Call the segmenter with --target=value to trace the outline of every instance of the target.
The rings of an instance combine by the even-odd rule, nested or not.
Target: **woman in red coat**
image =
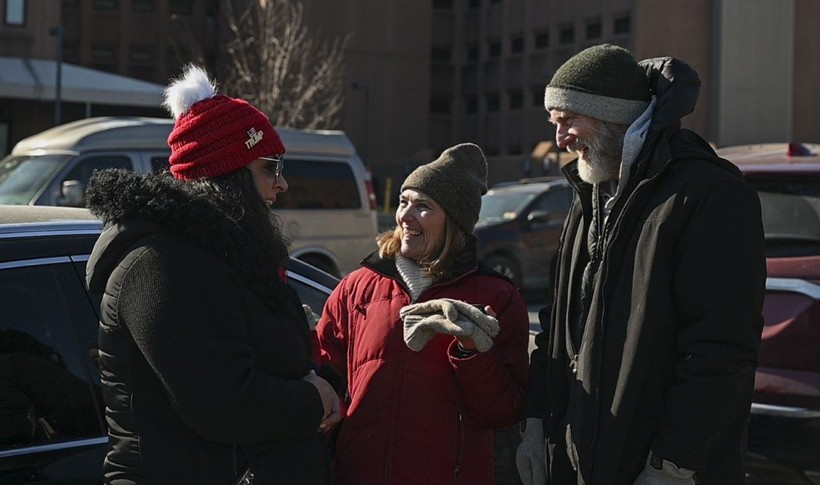
[[[336,474],[340,485],[400,484],[493,484],[493,430],[517,423],[528,369],[528,316],[525,301],[511,282],[478,263],[472,233],[486,188],[487,165],[479,146],[464,143],[445,150],[438,159],[414,170],[402,184],[395,229],[378,236],[379,249],[363,261],[362,267],[345,277],[328,300],[317,328],[323,362],[347,378],[348,397],[346,415],[338,431],[335,452]]]

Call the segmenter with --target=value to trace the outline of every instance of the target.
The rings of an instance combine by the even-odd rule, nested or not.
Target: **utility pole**
[[[55,94],[55,126],[61,124],[61,110],[62,70],[63,48],[63,39],[65,28],[61,25],[53,27],[49,30],[49,35],[57,37],[57,50],[56,71]]]

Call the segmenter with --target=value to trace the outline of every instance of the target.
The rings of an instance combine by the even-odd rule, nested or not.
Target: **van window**
[[[26,204],[60,171],[68,157],[67,155],[45,155],[43,156],[15,156],[6,158],[0,162],[0,204]]]
[[[105,156],[94,156],[85,158],[75,165],[63,180],[78,180],[80,183],[84,190],[94,171],[112,168],[119,168],[133,170],[134,168],[129,158],[125,156],[114,156],[109,155]]]
[[[152,172],[157,173],[170,170],[169,157],[165,156],[163,157],[151,157],[150,161],[151,165]]]
[[[288,184],[288,190],[277,197],[276,209],[360,209],[362,204],[355,176],[351,168],[347,163],[286,158],[283,173]]]

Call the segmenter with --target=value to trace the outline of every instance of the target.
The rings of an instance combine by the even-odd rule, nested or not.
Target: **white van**
[[[355,269],[361,259],[375,249],[377,226],[376,204],[370,178],[348,137],[342,131],[328,131],[277,129],[287,150],[284,172],[290,188],[277,201],[276,209],[283,221],[284,232],[293,242],[291,249],[292,255],[338,277]],[[108,168],[125,168],[143,172],[160,171],[168,168],[169,149],[166,142],[174,123],[170,119],[134,117],[96,117],[63,124],[22,140],[16,144],[11,153],[0,161],[0,204],[83,206],[83,190],[93,171]]]

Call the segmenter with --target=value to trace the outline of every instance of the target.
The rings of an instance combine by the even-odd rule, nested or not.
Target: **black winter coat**
[[[668,57],[642,61],[658,99],[646,140],[631,173],[625,193],[616,202],[596,244],[588,245],[589,224],[599,213],[593,209],[592,186],[579,180],[574,163],[565,171],[577,191],[562,234],[553,309],[533,352],[525,416],[544,418],[553,485],[573,483],[631,485],[644,466],[650,450],[679,466],[696,471],[700,484],[742,484],[746,430],[762,325],[762,307],[766,274],[763,231],[758,197],[734,165],[717,157],[709,145],[692,132],[680,128],[680,118],[693,111],[699,88],[697,74],[683,63]],[[598,265],[589,283],[589,300],[584,306],[579,295],[585,265]],[[584,328],[577,343],[570,338],[572,325],[579,323]]]
[[[226,485],[233,482],[249,461],[260,484],[319,484],[325,481],[324,447],[317,430],[324,410],[315,386],[301,379],[308,372],[311,339],[298,296],[271,271],[267,288],[246,268],[228,263],[247,256],[229,253],[243,249],[250,260],[254,247],[234,248],[216,241],[244,240],[239,228],[199,195],[174,193],[166,179],[119,172],[91,186],[91,192],[110,195],[91,209],[109,224],[94,248],[88,267],[88,285],[93,292],[104,292],[99,335],[101,377],[110,441],[104,468],[106,484],[203,484]]]

